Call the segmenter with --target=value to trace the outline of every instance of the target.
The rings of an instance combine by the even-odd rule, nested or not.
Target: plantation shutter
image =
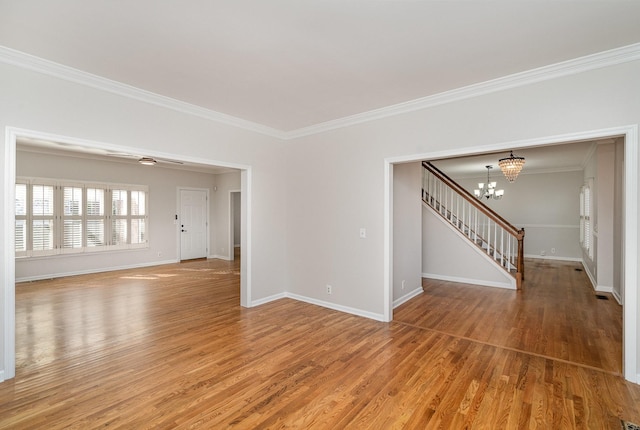
[[[33,255],[44,255],[52,253],[55,249],[54,236],[54,185],[42,184],[32,184],[31,208],[32,220],[31,225],[32,237],[31,235]]]
[[[87,248],[94,248],[101,247],[106,245],[105,238],[105,226],[106,222],[105,205],[105,190],[101,188],[86,188],[86,244]]]
[[[15,248],[16,256],[22,256],[26,255],[28,247],[27,211],[29,203],[28,194],[28,185],[24,183],[16,183],[15,196]]]
[[[112,209],[111,232],[111,245],[126,245],[128,242],[127,214],[128,216],[128,190],[116,189],[111,190],[112,198]]]
[[[591,189],[588,185],[586,188],[585,186],[584,197],[584,248],[587,250],[590,257],[593,258],[592,245],[591,213]]]
[[[130,217],[131,221],[130,244],[139,244],[146,243],[147,239],[146,232],[146,192],[137,190],[130,192],[131,198],[131,212]]]
[[[63,252],[78,252],[82,250],[83,246],[83,188],[80,186],[62,186],[63,196],[63,231],[62,244]]]

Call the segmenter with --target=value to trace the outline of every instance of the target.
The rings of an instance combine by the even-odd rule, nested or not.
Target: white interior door
[[[207,257],[207,240],[208,234],[207,229],[208,199],[207,190],[192,190],[180,189],[180,226],[181,252],[180,259],[184,260]]]

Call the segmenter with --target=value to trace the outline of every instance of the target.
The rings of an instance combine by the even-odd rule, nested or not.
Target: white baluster
[[[487,251],[486,251],[490,256],[490,248],[491,228],[490,221],[488,218],[487,223],[487,238],[486,236],[487,244]]]
[[[504,254],[504,228],[501,228],[501,232],[500,249],[500,262],[501,266],[505,267]]]
[[[496,222],[496,228],[493,229],[493,259],[497,261],[498,261],[498,225]]]

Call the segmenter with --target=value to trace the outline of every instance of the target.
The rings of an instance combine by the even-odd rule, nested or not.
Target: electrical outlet
[[[332,293],[332,286],[328,284],[326,286],[326,290],[327,294],[331,295]]]
[[[401,289],[404,290],[405,288],[405,280],[402,280],[401,285]]]
[[[545,250],[541,250],[540,252],[540,256],[546,256],[546,252]]]
[[[551,248],[551,253],[554,254],[556,253],[556,248]]]
[[[162,252],[160,251],[158,251],[157,254],[158,257],[161,257],[162,256]]]
[[[366,234],[366,228],[360,228],[359,235],[359,237],[363,239],[367,237]]]

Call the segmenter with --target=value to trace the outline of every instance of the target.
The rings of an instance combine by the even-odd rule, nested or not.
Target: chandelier
[[[484,197],[488,199],[500,200],[504,194],[504,189],[496,190],[496,182],[490,180],[490,170],[494,167],[490,165],[487,165],[487,182],[482,184],[482,182],[478,183],[478,189],[474,189],[474,195],[480,200]]]
[[[525,157],[518,157],[514,156],[512,150],[509,157],[503,158],[499,160],[499,166],[507,180],[511,183],[513,183],[522,169],[525,162]]]

